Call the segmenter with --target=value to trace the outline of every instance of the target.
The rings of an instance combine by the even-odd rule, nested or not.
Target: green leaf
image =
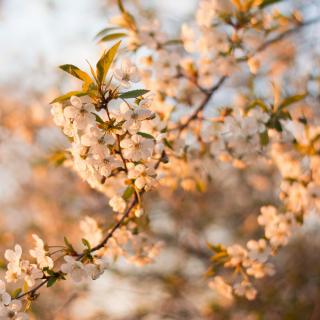
[[[173,146],[172,143],[165,138],[163,140],[165,145],[170,149],[173,150]]]
[[[73,247],[71,243],[70,243],[66,237],[64,237],[64,242],[69,252],[72,253],[76,252]]]
[[[269,128],[273,128],[277,130],[278,132],[282,132],[283,131],[282,126],[280,120],[276,115],[272,115],[271,118],[267,124]]]
[[[56,150],[49,158],[49,162],[53,164],[55,166],[61,166],[67,159],[67,152],[63,150]]]
[[[90,250],[91,250],[91,246],[89,242],[89,241],[84,238],[82,240],[83,245],[89,249]]]
[[[97,114],[96,113],[92,113],[94,116],[95,114],[96,121],[101,124],[105,124],[104,120]]]
[[[123,199],[126,200],[131,199],[129,198],[133,195],[134,191],[134,188],[132,186],[128,186],[124,192],[122,196]]]
[[[86,60],[90,68],[90,71],[96,82],[98,85],[98,81],[96,73],[93,68],[89,61],[87,60]]]
[[[180,39],[171,39],[173,40],[169,40],[163,43],[163,45],[167,46],[174,45],[182,45],[183,43],[184,42]]]
[[[284,1],[282,0],[264,0],[260,5],[259,7],[262,8],[266,7],[270,5],[272,5],[279,2]]]
[[[15,289],[11,295],[12,298],[14,299],[18,297],[22,291],[22,289],[21,288],[17,288],[16,291]]]
[[[122,120],[117,123],[116,124],[114,127],[121,129],[121,127],[126,121],[127,120]]]
[[[113,33],[115,34],[110,34],[105,36],[98,41],[101,42],[105,42],[114,40],[122,38],[127,36],[127,34],[125,33]]]
[[[281,103],[278,109],[279,110],[281,110],[285,108],[290,105],[302,100],[306,97],[306,94],[298,94],[300,95],[295,95],[287,98]]]
[[[69,92],[55,99],[51,102],[49,103],[52,104],[58,102],[62,102],[66,100],[67,100],[73,96],[78,96],[78,97],[87,95],[86,94],[86,92],[80,91],[72,91],[70,92]]]
[[[147,139],[151,139],[155,140],[155,138],[150,134],[143,132],[137,132],[137,134]]]
[[[259,106],[263,111],[268,112],[269,110],[268,106],[261,100],[259,99],[257,99],[253,101],[252,102],[246,109],[247,113],[248,112],[253,109],[257,106]]]
[[[64,65],[59,66],[59,68],[77,78],[83,81],[88,84],[93,82],[92,81],[91,77],[88,74],[77,67],[71,64],[66,64]]]
[[[122,2],[122,0],[119,0],[117,1],[119,10],[123,13],[127,12],[126,11]]]
[[[23,287],[23,291],[26,292],[29,290],[29,287],[27,282],[25,281],[24,280]]]
[[[64,237],[64,243],[65,243],[67,247],[71,246],[70,242],[68,241],[67,237]]]
[[[268,145],[269,141],[268,130],[263,131],[265,132],[260,133],[260,143],[263,147],[264,146]]]
[[[114,59],[121,42],[122,41],[119,41],[111,48],[105,53],[104,53],[100,59],[97,64],[97,75],[98,83],[100,84],[104,81],[112,63]]]
[[[56,283],[57,279],[57,277],[55,276],[53,276],[49,278],[47,283],[47,287],[51,287]]]
[[[91,82],[87,88],[83,88],[84,91],[86,91],[87,95],[93,98],[93,99],[97,97],[99,94],[98,88],[96,84],[92,82],[92,84]]]
[[[125,8],[123,4],[122,0],[118,0],[118,7],[120,11],[122,14],[122,16],[127,25],[128,28],[134,30],[136,29],[135,19],[134,18]]]
[[[206,191],[207,190],[206,185],[204,182],[205,181],[200,181],[200,180],[196,182],[196,187],[197,191],[202,193]]]
[[[51,270],[47,267],[43,269],[45,270],[43,271],[47,271],[45,272],[51,276],[54,276],[56,273],[52,270]]]
[[[96,34],[95,38],[99,38],[107,34],[108,32],[119,29],[118,27],[108,27],[103,29],[98,33]]]
[[[224,247],[221,244],[213,245],[209,243],[207,243],[208,246],[210,250],[214,251],[216,253],[221,253],[226,251]]]
[[[281,111],[276,113],[277,118],[280,119],[288,120],[292,120],[292,118],[289,112],[285,110],[283,110]]]
[[[119,95],[119,98],[126,99],[132,98],[136,98],[145,94],[149,92],[149,90],[139,89],[135,90],[134,90],[123,93]]]

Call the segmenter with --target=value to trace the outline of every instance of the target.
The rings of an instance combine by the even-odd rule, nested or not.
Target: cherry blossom
[[[127,130],[132,134],[134,134],[138,132],[141,126],[141,122],[151,117],[152,116],[152,112],[151,111],[144,108],[138,108],[130,109],[128,108],[123,115],[125,122],[123,126],[126,130]]]
[[[80,222],[80,228],[83,234],[83,237],[93,246],[97,245],[102,239],[103,236],[102,231],[99,227],[96,221],[92,218],[88,216],[87,216],[82,220]]]
[[[93,121],[94,121],[94,117],[93,113],[95,110],[94,105],[90,103],[83,103],[81,99],[73,95],[70,99],[71,106],[68,106],[64,108],[64,115],[66,119],[68,119],[72,120],[74,125],[79,129],[85,129],[88,124]]]
[[[65,263],[61,265],[61,271],[70,276],[74,282],[80,282],[88,278],[88,274],[85,266],[82,262],[78,261],[73,257],[69,256],[64,256]]]
[[[250,282],[244,280],[240,283],[237,283],[234,287],[235,294],[239,296],[243,296],[247,298],[249,300],[254,300],[256,296],[257,292],[257,291],[252,285]]]
[[[23,312],[20,311],[22,307],[22,304],[20,300],[12,300],[9,304],[8,306],[2,307],[0,309],[0,319],[5,319],[24,320],[28,320],[29,318],[27,314]]]
[[[154,179],[156,175],[154,168],[150,167],[147,167],[142,164],[135,165],[131,163],[127,165],[129,170],[128,175],[129,180],[130,179],[134,179],[135,181],[135,185],[138,189],[142,190],[143,189],[147,190],[151,188],[154,184],[155,183],[155,179]]]
[[[232,291],[232,287],[226,283],[225,282],[223,278],[219,276],[215,276],[209,283],[209,287],[214,290],[215,290],[221,295],[227,298],[227,299],[231,299],[233,298]]]
[[[259,239],[258,241],[252,240],[248,241],[247,245],[248,251],[248,255],[251,259],[256,260],[262,262],[266,262],[271,252],[270,248],[268,248],[268,245],[266,240],[264,239]]]
[[[121,86],[125,88],[129,88],[131,86],[131,82],[134,83],[138,82],[140,80],[139,73],[137,67],[128,59],[124,59],[126,60],[123,60],[120,68],[115,68],[113,74],[115,78],[119,81]]]
[[[153,151],[154,143],[151,139],[147,139],[137,134],[136,134],[129,138],[125,139],[121,141],[120,145],[123,150],[123,154],[126,159],[134,161],[139,161],[143,159],[147,158],[151,156]]]
[[[110,206],[112,207],[115,212],[123,213],[126,207],[126,203],[122,197],[118,196],[115,196],[111,198],[109,202]]]
[[[11,298],[10,293],[9,295],[6,291],[6,287],[5,283],[1,280],[0,281],[0,290],[1,302],[0,300],[1,307],[9,305],[10,301],[11,303]]]
[[[36,243],[36,245],[35,249],[31,250],[30,251],[30,255],[35,258],[36,258],[37,262],[37,263],[41,269],[48,267],[50,269],[52,269],[54,264],[53,260],[48,256],[47,257],[47,252],[45,249],[43,240],[38,237],[37,235],[33,234],[32,236]]]

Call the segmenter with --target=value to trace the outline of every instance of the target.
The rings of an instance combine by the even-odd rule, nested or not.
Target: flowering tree
[[[52,101],[52,114],[55,123],[70,141],[68,149],[55,155],[53,160],[72,169],[93,188],[106,196],[114,212],[114,223],[109,227],[101,226],[90,216],[80,222],[82,248],[78,248],[65,236],[63,245],[57,247],[46,243],[34,233],[35,247],[29,251],[29,258],[24,256],[20,244],[5,251],[7,269],[4,280],[0,282],[1,316],[5,319],[28,319],[27,311],[44,289],[69,278],[76,283],[90,278],[95,280],[110,266],[110,262],[122,255],[130,264],[145,265],[154,261],[164,243],[157,242],[147,230],[148,212],[143,205],[153,190],[165,199],[179,189],[192,193],[206,191],[217,177],[217,170],[232,174],[250,171],[254,166],[267,171],[280,173],[281,179],[277,185],[278,201],[263,204],[257,217],[262,233],[253,239],[248,238],[245,245],[209,243],[208,286],[230,301],[234,295],[253,300],[257,297],[256,280],[275,274],[273,258],[312,212],[318,212],[320,189],[319,163],[320,137],[317,82],[319,78],[318,71],[306,72],[299,68],[298,46],[291,38],[307,27],[318,22],[318,18],[304,19],[303,12],[293,9],[288,12],[282,12],[273,8],[282,0],[200,0],[194,22],[182,25],[180,34],[172,39],[162,30],[158,21],[128,10],[122,2],[118,1],[120,15],[110,20],[110,25],[97,35],[100,42],[113,42],[104,52],[94,68],[90,63],[86,72],[71,64],[59,66],[63,71],[80,80],[82,85],[78,90],[69,92]],[[9,293],[6,285],[16,283],[15,290]],[[281,82],[286,82],[286,92],[282,92]],[[237,188],[242,188],[240,179]]]

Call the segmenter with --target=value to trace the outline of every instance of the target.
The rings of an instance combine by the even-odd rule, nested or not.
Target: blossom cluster
[[[5,258],[7,262],[7,268],[4,281],[0,280],[0,318],[7,319],[25,320],[29,318],[27,312],[30,306],[30,302],[39,295],[34,288],[40,287],[45,284],[49,287],[53,286],[56,282],[69,278],[76,283],[85,281],[90,279],[95,280],[99,278],[113,261],[119,257],[124,255],[128,262],[141,266],[153,262],[155,257],[158,255],[162,245],[161,243],[151,243],[149,238],[144,234],[134,235],[133,230],[138,226],[132,221],[127,228],[123,227],[115,231],[107,246],[102,245],[98,250],[97,246],[102,242],[103,235],[102,230],[94,219],[90,217],[85,217],[80,223],[81,232],[84,238],[82,238],[82,246],[85,249],[77,249],[65,238],[65,246],[47,246],[40,237],[34,234],[32,236],[34,240],[35,244],[34,248],[29,250],[30,259],[24,259],[22,249],[20,245],[16,244],[14,248],[6,250],[5,254]],[[14,284],[18,287],[10,293],[6,290],[7,284]],[[24,306],[22,299],[27,296],[27,302]]]
[[[211,283],[211,287],[220,292],[234,292],[238,295],[245,296],[249,299],[254,299],[257,292],[248,277],[260,278],[274,274],[274,267],[269,261],[280,248],[287,245],[297,229],[311,213],[319,213],[319,158],[318,153],[319,147],[318,140],[320,127],[311,123],[301,122],[297,120],[286,120],[281,122],[284,129],[281,135],[273,132],[274,142],[270,150],[270,154],[282,177],[279,196],[282,202],[282,206],[280,210],[273,206],[265,206],[261,208],[261,214],[257,217],[258,224],[264,228],[264,237],[256,241],[251,239],[247,244],[248,250],[239,245],[235,245],[225,248],[214,248],[216,262],[224,262],[225,268],[234,268],[241,280],[234,283],[233,288],[217,275]],[[253,255],[258,263],[251,259]]]
[[[138,193],[150,190],[156,183],[156,176],[155,167],[160,160],[164,147],[163,141],[165,134],[160,116],[150,108],[153,102],[153,97],[149,95],[142,97],[147,90],[133,90],[122,94],[123,90],[128,89],[140,79],[139,70],[130,60],[125,59],[119,68],[114,67],[111,78],[116,80],[108,83],[102,82],[99,95],[91,97],[87,95],[79,97],[73,95],[66,101],[53,103],[52,112],[55,123],[62,128],[64,134],[72,140],[71,147],[69,151],[72,157],[72,165],[79,175],[93,187],[103,192],[111,198],[110,203],[114,211],[123,213],[126,207],[126,195],[123,199],[126,188],[132,190],[127,196],[129,199],[133,192]],[[134,98],[134,102],[128,101]]]
[[[48,254],[43,242],[37,235],[33,235],[36,244],[34,249],[30,250],[30,256],[35,259],[35,263],[32,263],[28,260],[22,259],[22,249],[20,245],[16,244],[13,250],[9,249],[5,251],[5,258],[8,262],[5,277],[6,282],[0,280],[1,300],[1,309],[0,314],[3,319],[13,319],[20,320],[29,319],[27,314],[22,311],[22,303],[19,299],[23,289],[19,288],[11,294],[6,291],[6,283],[10,283],[22,282],[25,290],[27,291],[29,287],[33,287],[37,282],[45,276],[45,273],[53,268],[53,261]]]

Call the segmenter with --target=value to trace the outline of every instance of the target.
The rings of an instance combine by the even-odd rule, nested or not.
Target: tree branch
[[[265,42],[261,45],[259,46],[255,52],[255,54],[260,52],[264,50],[269,46],[273,44],[282,40],[288,36],[289,36],[301,30],[306,27],[320,22],[320,17],[316,17],[316,18],[310,20],[302,23],[296,27],[288,30]]]
[[[127,209],[122,217],[114,226],[108,233],[106,237],[102,240],[103,241],[91,249],[89,253],[92,253],[104,247],[117,229],[120,227],[129,215],[132,210],[138,202],[138,198],[136,194],[135,196],[129,207]],[[34,297],[37,291],[42,287],[48,283],[49,279],[50,278],[46,278],[36,286],[30,290],[17,296],[16,299],[20,299],[26,296]],[[83,253],[77,256],[77,260],[81,260],[83,258],[85,254]]]
[[[167,130],[170,131],[174,131],[178,130],[180,134],[185,128],[187,128],[191,122],[198,118],[199,113],[203,110],[211,99],[213,95],[223,84],[227,78],[227,76],[222,76],[224,77],[221,77],[217,84],[213,87],[207,92],[205,97],[201,104],[199,106],[187,120],[185,123],[174,128]]]
[[[102,240],[102,242],[97,245],[90,250],[90,253],[92,253],[104,247],[112,236],[113,236],[114,232],[118,229],[129,215],[138,202],[138,198],[136,194],[135,196],[129,207],[126,210],[122,217],[114,226],[109,232],[106,237]],[[83,254],[82,254],[78,256],[77,260],[79,260],[85,255]]]
[[[207,91],[200,87],[197,82],[192,81],[192,83],[196,85],[198,89],[206,95],[204,100],[200,105],[188,119],[185,123],[174,128],[167,130],[170,131],[174,131],[179,130],[179,133],[189,126],[189,125],[193,120],[197,119],[199,114],[205,107],[210,100],[212,96],[221,86],[227,78],[227,76],[223,76],[219,81],[212,89]],[[320,17],[315,17],[317,18],[312,19],[301,24],[294,28],[288,30],[280,34],[273,38],[268,40],[258,47],[253,55],[258,53],[264,50],[271,45],[282,40],[287,37],[295,33],[308,26],[310,26],[320,22]],[[192,80],[188,78],[190,81]]]

